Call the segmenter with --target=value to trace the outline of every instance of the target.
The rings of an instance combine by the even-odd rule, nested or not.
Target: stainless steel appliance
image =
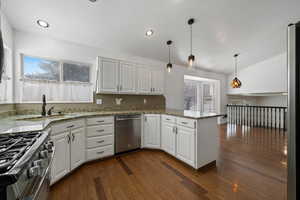
[[[300,122],[299,124],[300,117],[300,22],[296,24],[290,24],[288,28],[288,83],[288,131],[288,200],[294,200],[299,199],[299,191],[298,193],[300,184],[297,184],[297,179],[299,176],[299,171],[297,174],[297,168],[299,168],[299,148],[297,148],[297,145],[300,141],[300,137],[296,135],[300,133]]]
[[[118,153],[124,152],[140,148],[141,144],[141,115],[137,115],[134,114],[130,115],[117,115],[115,119],[115,152]]]
[[[50,186],[50,168],[54,152],[54,148],[53,144],[49,139],[49,132],[30,132],[28,133],[4,134],[0,134],[0,200],[47,200]]]

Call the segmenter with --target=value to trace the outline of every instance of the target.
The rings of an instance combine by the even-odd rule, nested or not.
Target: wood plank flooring
[[[50,200],[157,200],[168,200],[172,199],[193,200],[219,200],[223,199],[234,200],[282,200],[287,199],[286,184],[287,169],[286,160],[287,139],[285,133],[278,130],[272,129],[252,128],[230,125],[220,126],[220,140],[219,157],[216,167],[211,167],[197,171],[170,156],[163,152],[155,150],[143,150],[129,153],[124,155],[90,163],[84,165],[51,187]]]

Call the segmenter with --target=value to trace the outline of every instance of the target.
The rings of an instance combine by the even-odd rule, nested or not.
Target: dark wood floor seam
[[[102,182],[100,177],[98,177],[94,179],[95,187],[98,200],[107,200],[104,189]]]
[[[189,190],[195,194],[199,196],[201,196],[205,199],[209,199],[202,196],[208,192],[208,191],[193,181],[189,178],[184,175],[176,169],[171,166],[163,161],[160,162],[166,167],[166,168],[170,170],[176,175],[182,179],[181,183]]]
[[[122,157],[117,157],[116,159],[124,170],[128,175],[132,175],[134,173],[132,171],[128,166],[121,158]]]

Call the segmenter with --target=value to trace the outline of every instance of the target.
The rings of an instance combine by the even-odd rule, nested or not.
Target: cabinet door
[[[147,94],[151,93],[151,71],[149,69],[140,67],[137,71],[138,77],[138,93]]]
[[[155,148],[160,148],[160,116],[158,115],[145,115],[144,118],[144,147]]]
[[[175,135],[174,128],[175,124],[167,123],[162,123],[162,132],[161,143],[162,149],[172,155],[175,155],[176,149],[175,150],[176,140],[176,133]]]
[[[99,59],[100,70],[99,91],[101,93],[116,93],[118,92],[119,76],[119,61],[111,59]]]
[[[190,165],[194,167],[195,165],[195,129],[188,128],[180,126],[179,127],[178,125],[176,137],[177,135],[176,144],[176,157]]]
[[[51,169],[51,183],[55,182],[66,175],[70,170],[70,146],[69,144],[70,140],[69,136],[69,132],[65,132],[51,137],[55,147],[55,151]]]
[[[77,167],[83,163],[85,162],[85,133],[83,128],[79,128],[81,129],[73,130],[71,133],[71,170],[75,169]]]
[[[120,88],[119,92],[122,93],[136,93],[136,68],[133,64],[127,63],[120,63]]]
[[[151,73],[151,79],[152,93],[155,94],[163,94],[164,90],[164,78],[163,80],[164,75],[164,71],[158,70],[152,70]]]

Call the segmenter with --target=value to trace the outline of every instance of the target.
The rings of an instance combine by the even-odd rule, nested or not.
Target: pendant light
[[[189,67],[192,67],[193,66],[195,61],[195,57],[192,53],[192,44],[193,40],[192,42],[193,37],[192,32],[192,26],[194,23],[194,19],[192,18],[188,20],[188,24],[190,27],[190,56],[188,58],[188,63]]]
[[[241,82],[237,77],[237,58],[239,55],[240,54],[236,54],[234,55],[235,63],[235,76],[231,83],[232,88],[240,88],[242,84]]]
[[[172,42],[170,39],[168,42],[167,40],[167,44],[169,49],[169,63],[167,65],[167,70],[170,74],[172,68],[172,64],[170,60],[171,54],[170,56],[171,50],[171,46]]]

